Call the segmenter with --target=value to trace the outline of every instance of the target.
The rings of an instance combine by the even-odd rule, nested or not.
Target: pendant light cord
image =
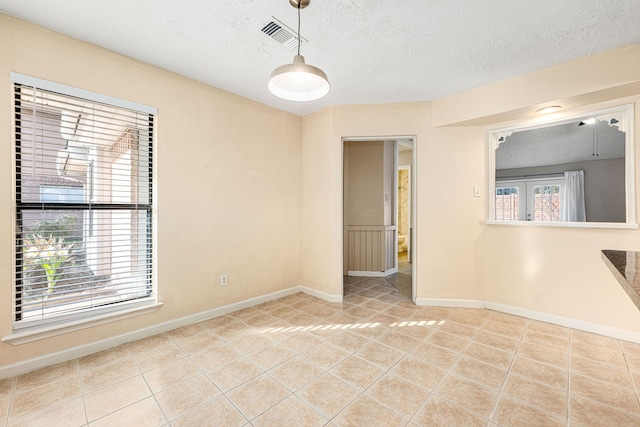
[[[300,39],[300,10],[301,0],[298,0],[297,4],[298,4],[297,10],[298,12],[298,26],[297,33],[298,38],[297,55],[300,55],[300,44],[301,40]]]

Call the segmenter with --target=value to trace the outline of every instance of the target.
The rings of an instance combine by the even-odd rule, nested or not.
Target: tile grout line
[[[369,389],[390,371],[390,367],[371,384],[363,389],[362,391],[358,390],[355,397],[348,402],[341,410],[332,417],[328,419],[328,423],[332,422],[351,405],[359,398],[365,394],[368,389]],[[369,341],[356,350],[352,351],[344,360],[352,356],[357,357],[357,352],[370,345],[376,343],[383,345],[376,339],[371,339],[370,337],[361,335],[356,332],[351,332],[356,334],[360,337]],[[330,369],[325,371],[325,374],[328,374],[341,381],[353,388],[357,390],[357,389],[341,379],[329,372],[329,370],[338,365],[334,364]],[[363,298],[367,298],[367,301],[355,305],[360,306],[374,300],[376,298],[365,297]],[[365,359],[362,359],[371,364],[375,366],[380,367],[380,366]],[[397,414],[394,410],[381,403],[376,400],[376,401],[389,409],[393,412]],[[365,290],[368,290],[376,285],[367,287]],[[368,318],[363,320],[361,323],[367,322]],[[355,294],[360,293],[356,292]],[[385,333],[383,336],[387,334]]]
[[[453,402],[446,398],[436,394],[436,391],[443,382],[452,374],[451,370],[461,359],[467,349],[473,344],[473,340],[480,332],[483,328],[479,328],[476,332],[472,337],[468,339],[469,343],[460,351],[460,353],[450,367],[446,371],[445,375],[439,380],[430,392],[427,398],[414,413],[409,420],[409,422],[413,422],[412,420],[429,401],[433,396],[448,402],[456,406],[461,406]],[[445,350],[449,351],[451,350],[440,346],[436,344],[432,344]],[[460,312],[459,307],[453,314]],[[470,412],[467,408],[463,408],[466,410]],[[442,332],[447,333],[446,330]],[[446,323],[446,319],[441,319],[445,320]],[[451,321],[455,322],[454,320]]]
[[[239,384],[223,393],[224,396],[245,419],[252,425],[255,420],[262,415],[286,400],[290,398],[296,398],[323,418],[326,419],[326,417],[312,407],[303,399],[297,396],[297,392],[304,387],[304,386],[295,391],[289,390],[287,386],[283,384],[276,378],[271,375],[270,371],[292,360],[297,357],[299,357],[327,373],[325,370],[313,362],[308,360],[302,356],[302,352],[294,353],[293,356],[267,369],[265,369],[258,365],[262,372],[255,376],[240,384]],[[247,416],[235,403],[232,399],[227,396],[227,393],[241,386],[263,374],[274,380],[290,393],[287,396],[272,405],[254,417],[250,419]],[[249,352],[243,352],[241,357],[245,357],[271,345],[279,345],[286,349],[292,351],[287,347],[282,345],[279,341],[269,338],[271,342],[269,345],[261,347]],[[323,338],[317,345],[324,343],[327,339]],[[233,346],[230,342],[223,338],[228,345]],[[257,333],[262,334],[262,332],[257,329]],[[247,325],[249,328],[256,329],[252,327]],[[294,307],[288,306],[291,308],[296,309]],[[317,337],[315,334],[311,336]],[[252,360],[247,358],[250,362]]]
[[[221,394],[199,403],[187,411],[176,416],[171,422],[157,399],[157,395],[175,383],[165,387],[157,393],[154,393],[145,374],[159,368],[160,366],[146,372],[142,372],[140,365],[142,359],[138,360],[133,355],[130,350],[129,346],[125,345],[126,354],[136,368],[137,375],[117,382],[112,385],[116,385],[136,376],[140,375],[154,398],[154,402],[164,416],[165,421],[163,425],[167,425],[176,420],[188,414],[221,397],[225,398],[238,413],[241,414],[245,421],[248,420],[245,425],[253,425],[256,419],[285,401],[290,398],[294,398],[299,400],[324,419],[326,424],[329,424],[342,414],[357,400],[362,397],[383,378],[387,376],[392,376],[405,379],[392,370],[405,360],[411,357],[412,353],[418,346],[429,343],[428,337],[441,329],[439,324],[426,336],[419,338],[417,336],[407,335],[408,337],[416,339],[417,344],[406,350],[402,350],[379,340],[389,336],[395,332],[403,332],[390,327],[378,336],[377,334],[363,335],[356,333],[361,339],[366,341],[355,350],[348,350],[329,341],[331,336],[323,333],[315,334],[313,333],[309,334],[320,340],[316,345],[330,344],[345,352],[346,356],[339,361],[325,368],[306,358],[302,354],[309,349],[300,352],[282,344],[279,340],[268,337],[272,342],[264,346],[254,349],[249,352],[244,351],[231,344],[232,338],[223,338],[215,334],[214,330],[207,327],[207,331],[220,339],[222,343],[237,351],[241,358],[246,358],[246,356],[267,347],[274,345],[278,345],[289,350],[292,354],[291,356],[268,369],[264,369],[257,365],[261,371],[256,377],[253,377],[234,387],[224,392],[205,371],[203,367],[194,362],[191,358],[192,354],[188,354],[177,342],[178,338],[167,336],[170,342],[178,347],[182,355],[180,358],[172,361],[187,359],[197,367],[197,373],[192,376],[180,377],[179,383],[188,381],[196,376],[203,375]],[[321,376],[326,375],[330,375],[356,389],[355,396],[342,406],[339,412],[331,418],[326,417],[298,395],[299,391],[319,377],[314,378],[302,386],[293,391],[289,389],[276,378],[272,376],[272,370],[292,360],[297,357],[299,357],[321,370]],[[374,343],[396,350],[402,353],[399,359],[383,369],[382,373],[370,384],[361,390],[338,377],[329,371],[351,357],[360,357],[356,354],[365,347]],[[287,392],[287,396],[273,404],[250,420],[243,413],[227,395],[227,393],[257,377],[257,376],[265,374],[283,387]],[[469,341],[462,348],[459,353],[455,358],[452,364],[432,389],[426,395],[425,399],[412,414],[408,416],[408,423],[410,424],[417,414],[422,410],[429,400],[436,396],[456,406],[463,408],[476,417],[480,417],[480,414],[445,398],[438,396],[436,391],[448,377],[459,375],[472,382],[480,385],[484,388],[488,388],[484,384],[452,371],[462,358],[481,333],[485,332],[504,337],[502,334],[484,330],[491,317],[478,318],[481,322],[478,330],[468,338],[464,336],[442,330],[441,332]],[[492,410],[487,421],[488,423],[498,425],[498,423],[492,419],[496,412],[500,401],[505,395],[506,386],[510,377],[513,373],[513,368],[520,351],[524,348],[526,334],[534,324],[531,320],[528,320],[518,338],[516,346],[506,371],[505,377],[497,394],[497,398]],[[566,401],[567,405],[566,414],[566,426],[570,426],[572,410],[571,404],[572,386],[571,376],[572,368],[572,344],[580,337],[569,328],[564,328],[569,332],[568,351],[567,374],[567,382]],[[101,387],[89,393],[86,392],[82,376],[79,362],[80,358],[73,360],[74,371],[79,385],[86,425],[89,425],[88,409],[86,403],[86,397],[92,393],[107,387]],[[639,400],[638,389],[639,386],[631,372],[629,355],[623,350],[621,340],[616,340],[617,346],[623,357],[626,376],[630,377],[631,382],[635,396],[636,404]],[[5,414],[4,422],[8,425],[15,395],[17,390],[17,377],[14,377],[11,386],[9,397],[10,398],[8,408]],[[246,329],[256,333],[261,334],[262,327],[252,326],[248,323],[255,324],[251,320],[253,317],[237,318],[232,318],[241,324]],[[514,398],[524,405],[529,406],[544,413],[559,417],[555,413],[551,413],[535,404],[531,403],[524,399]],[[459,323],[464,326],[470,326],[466,323],[458,322],[452,318],[456,313],[461,313],[464,309],[458,308],[444,319],[455,323]],[[373,400],[393,413],[405,419],[404,415],[383,403],[373,397],[369,396]],[[141,399],[135,402],[101,417],[99,419],[112,414],[141,401]],[[372,315],[371,318],[362,318],[360,323],[375,322]],[[537,357],[531,359],[548,366],[557,367],[549,362],[538,361]],[[390,305],[384,311],[396,306],[401,307],[399,302],[390,303],[384,302]],[[272,316],[267,310],[263,313],[256,313],[256,316],[267,314],[275,319],[281,319],[281,317]],[[326,319],[339,314],[345,310],[336,310],[332,314],[327,316]],[[363,305],[379,297],[366,297],[367,301],[359,303]],[[409,318],[414,319],[419,319],[418,310]],[[432,343],[433,346],[450,351],[449,348]],[[410,380],[406,381],[417,386],[424,390],[421,385]],[[501,350],[503,349],[479,342],[476,343],[486,345],[492,348]],[[595,380],[607,382],[591,376],[584,374],[587,378],[591,378]],[[493,364],[480,359],[475,359],[492,366]],[[636,416],[638,414],[624,410],[623,412]],[[539,332],[545,335],[552,335],[554,334],[543,332]],[[375,286],[372,285],[363,290],[371,289]],[[381,365],[372,364],[380,369]],[[56,406],[60,406],[63,403],[57,403]],[[67,404],[71,400],[63,402]],[[585,399],[591,401],[590,397]],[[524,358],[529,359],[525,354]],[[600,401],[593,402],[600,404]],[[612,406],[608,404],[604,406]]]
[[[150,397],[152,397],[155,403],[160,410],[163,415],[165,420],[166,420],[166,424],[170,424],[171,421],[168,416],[165,410],[160,403],[157,398],[156,394],[153,390],[143,372],[140,369],[140,375],[148,388],[151,395]],[[187,379],[188,380],[183,380],[183,382],[189,380]],[[138,366],[137,364],[136,362],[136,366]],[[150,372],[152,371],[148,371],[146,372]],[[145,399],[140,400],[141,401]]]
[[[632,374],[631,376],[631,368],[629,364],[627,352],[625,352],[624,348],[621,342],[618,338],[617,342],[619,346],[623,356],[627,370],[627,374],[628,374],[631,380],[632,385],[633,385],[636,396],[636,402],[637,400],[639,407],[640,405],[640,396],[639,392],[640,388],[640,385],[636,383],[636,380]]]
[[[567,394],[566,396],[567,400],[566,402],[567,406],[566,417],[567,415],[566,426],[570,427],[571,423],[571,388],[572,384],[571,380],[572,362],[572,352],[573,334],[571,330],[569,330],[569,335],[568,358],[568,369],[567,376],[568,374],[567,383]]]
[[[492,420],[498,407],[499,403],[503,396],[504,390],[511,374],[512,368],[525,335],[531,321],[527,321],[524,329],[518,340],[518,343],[509,364],[505,378],[498,394],[498,398],[497,398],[493,408],[489,417],[489,421],[498,424],[497,421]]]
[[[82,402],[85,419],[85,423],[84,425],[88,426],[90,421],[89,420],[88,412],[86,402],[86,394],[84,390],[84,386],[81,373],[80,367],[79,358],[74,359],[74,366],[80,391],[80,395]]]
[[[6,417],[4,421],[5,425],[8,427],[11,414],[12,407],[13,405],[13,401],[17,387],[17,376],[13,378],[12,379],[12,386],[10,394],[10,399],[8,407],[5,416]]]
[[[366,392],[381,380],[387,374],[396,376],[391,371],[395,366],[408,356],[411,350],[404,352],[405,354],[397,361],[388,368],[370,384],[356,394],[356,396],[347,403],[339,412],[329,419],[327,424],[332,422],[341,414],[345,411],[359,398],[365,396]],[[388,331],[375,339],[371,339],[370,337],[359,334],[357,335],[369,341],[358,349],[353,351],[344,360],[351,356],[358,357],[356,353],[365,347],[375,343],[388,347],[393,350],[395,349],[377,340],[383,336],[387,335],[390,331]],[[384,403],[372,397],[366,396],[368,397],[389,410],[403,419],[406,417],[395,410]],[[376,298],[365,297],[369,300],[361,303],[356,306],[365,304],[370,301],[378,299]],[[334,375],[327,370],[326,373],[349,385],[349,384]],[[381,366],[369,361],[362,359],[374,366],[381,368]],[[410,423],[415,413],[406,420]],[[396,305],[397,304],[393,304],[383,310],[384,311]],[[377,285],[367,287],[366,290],[367,290]],[[362,320],[365,322],[370,319],[367,319]],[[330,367],[332,368],[338,365],[337,364]],[[376,313],[380,314],[381,312]]]

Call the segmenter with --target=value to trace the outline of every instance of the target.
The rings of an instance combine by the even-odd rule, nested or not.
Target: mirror
[[[540,124],[489,131],[490,208],[490,222],[509,223],[524,221],[553,225],[587,226],[592,225],[635,225],[634,157],[631,127],[633,114],[633,106],[627,105]]]

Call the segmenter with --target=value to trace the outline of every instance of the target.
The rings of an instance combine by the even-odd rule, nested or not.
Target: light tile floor
[[[386,277],[385,279],[400,291],[404,295],[410,300],[412,297],[412,264],[407,261],[407,252],[398,253],[398,271],[394,274]]]
[[[383,279],[346,278],[344,303],[329,303],[300,293],[17,377],[0,381],[0,421],[11,426],[280,426],[561,426],[640,426],[638,391],[640,384],[640,345],[487,310],[415,306]]]

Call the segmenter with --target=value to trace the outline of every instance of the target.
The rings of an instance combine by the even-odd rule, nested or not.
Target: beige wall
[[[302,283],[330,296],[342,295],[342,274],[343,270],[342,249],[343,240],[342,167],[342,138],[366,139],[366,137],[376,137],[414,135],[425,135],[429,129],[430,103],[393,104],[360,106],[335,106],[305,117],[303,121],[302,144],[302,206],[303,258]],[[426,164],[425,171],[431,166]]]
[[[519,227],[486,225],[486,125],[531,115],[538,104],[564,102],[575,105],[640,94],[640,46],[619,50],[431,102],[354,106],[336,106],[299,118],[0,14],[0,130],[0,227],[0,335],[10,334],[13,291],[13,201],[10,71],[17,72],[157,107],[158,269],[159,294],[164,306],[157,312],[19,346],[0,343],[0,366],[40,356],[297,285],[304,285],[329,297],[342,295],[342,137],[416,136],[416,264],[419,298],[485,300],[633,332],[640,333],[640,314],[599,258],[601,248],[640,250],[640,231]],[[220,288],[217,276],[229,274],[229,287]],[[482,186],[483,197],[473,197],[473,186]]]
[[[483,250],[477,256],[485,298],[490,301],[635,333],[636,338],[640,338],[640,311],[632,303],[601,259],[600,250],[607,249],[640,250],[640,230],[546,228],[529,226],[519,227],[485,225],[478,243]],[[640,76],[640,46],[635,46],[583,59],[434,102],[434,110],[440,107],[448,111],[447,123],[482,122],[488,125],[516,117],[536,121],[534,110],[541,105],[555,103],[568,107],[584,105],[595,102],[607,102],[615,105],[635,103],[635,164],[638,165],[639,88]],[[491,108],[483,113],[478,109],[490,94]],[[474,136],[477,145],[484,144],[484,135]],[[456,103],[461,105],[457,115],[449,108]],[[638,202],[638,173],[636,172],[636,206]],[[469,115],[470,108],[475,108],[477,117]],[[526,106],[535,102],[539,104]]]
[[[303,257],[303,280],[310,280],[319,290],[331,295],[342,294],[342,280],[335,265],[341,258],[338,236],[341,220],[340,169],[328,166],[340,163],[341,137],[400,135],[416,135],[417,198],[416,239],[417,298],[427,300],[480,300],[531,311],[559,319],[565,318],[640,339],[640,310],[634,306],[600,258],[600,251],[605,248],[640,250],[640,230],[546,228],[486,225],[487,213],[486,134],[488,128],[515,119],[535,120],[535,110],[539,105],[560,103],[568,108],[606,100],[618,103],[638,102],[638,98],[627,98],[640,92],[640,47],[636,46],[589,58],[428,103],[393,104],[369,106],[339,106],[304,118],[302,144],[303,212],[308,202],[316,207],[326,229],[337,236],[322,236],[322,243],[317,246],[316,257]],[[319,223],[303,215],[304,246],[311,246],[315,242],[308,238]],[[311,136],[307,129],[319,127],[321,123],[332,127],[330,132]],[[482,197],[473,197],[473,186],[482,186]],[[322,148],[323,156],[309,156],[307,152],[317,153]],[[640,116],[636,105],[636,129]],[[438,127],[432,127],[432,119],[437,120]],[[315,203],[316,196],[326,203]]]
[[[344,169],[346,186],[345,191],[345,202],[347,206],[347,225],[385,225],[386,209],[384,205],[386,185],[383,167],[385,149],[383,141],[346,141],[344,151],[345,165]]]
[[[566,109],[627,96],[640,93],[640,82],[637,77],[640,66],[640,44],[583,58],[543,70],[474,89],[448,97],[433,101],[433,126],[466,125],[485,125],[534,115],[536,110],[544,106],[560,104]]]
[[[159,298],[165,305],[156,312],[18,346],[0,342],[0,366],[59,351],[264,294],[300,285],[300,146],[301,118],[190,80],[0,14],[0,168],[0,257],[0,337],[12,331],[13,270],[13,203],[11,108],[12,90],[9,73],[16,72],[152,106],[158,109],[156,139],[157,163],[158,239],[157,243]],[[218,276],[223,273],[228,274],[229,285],[221,288]]]

